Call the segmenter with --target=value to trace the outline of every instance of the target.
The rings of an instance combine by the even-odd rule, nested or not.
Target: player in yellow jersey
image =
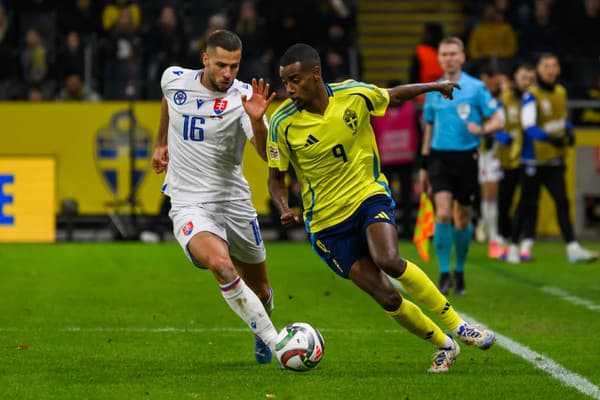
[[[521,121],[521,103],[523,96],[535,80],[535,68],[531,64],[523,63],[514,72],[514,86],[505,88],[501,93],[500,98],[505,114],[505,126],[502,131],[496,132],[495,139],[500,145],[498,149],[498,156],[500,160],[502,169],[502,176],[499,184],[498,195],[498,226],[502,244],[502,259],[506,259],[511,235],[511,215],[510,211],[520,178],[521,172],[520,157],[522,148],[523,136]],[[513,221],[521,221],[517,215]],[[515,229],[520,230],[521,226],[515,225]]]
[[[575,263],[596,261],[599,256],[598,252],[584,249],[575,238],[573,226],[569,214],[570,204],[567,196],[565,176],[566,164],[566,147],[574,145],[575,139],[572,125],[567,120],[567,93],[565,87],[559,84],[560,66],[558,56],[551,53],[544,53],[539,58],[536,68],[538,79],[537,83],[531,86],[522,99],[521,108],[521,122],[524,135],[521,156],[523,171],[521,178],[521,195],[518,208],[519,221],[513,224],[511,243],[507,257],[508,263],[517,263],[526,256],[530,259],[537,223],[538,205],[541,186],[545,186],[555,203],[557,219],[566,248],[568,262]],[[523,238],[520,251],[517,247],[518,236],[521,232],[515,228],[521,226]]]
[[[380,172],[379,154],[370,122],[371,115],[383,115],[388,105],[393,106],[425,92],[438,91],[446,98],[452,98],[453,89],[460,86],[448,81],[422,84],[402,85],[387,89],[351,80],[334,84],[327,84],[322,80],[320,58],[313,48],[304,44],[296,44],[289,48],[280,60],[280,75],[290,99],[284,101],[271,118],[267,143],[269,163],[269,190],[281,214],[281,223],[290,227],[301,220],[289,207],[285,180],[286,170],[292,165],[302,186],[305,225],[314,249],[333,271],[366,292],[398,323],[417,336],[430,342],[438,348],[428,372],[446,372],[461,350],[452,336],[446,334],[413,303],[401,297],[388,278],[399,281],[409,294],[424,304],[429,311],[438,316],[449,329],[465,343],[486,349],[495,342],[494,332],[467,324],[455,311],[447,300],[419,267],[399,255],[395,222],[393,216],[393,202],[386,178]]]

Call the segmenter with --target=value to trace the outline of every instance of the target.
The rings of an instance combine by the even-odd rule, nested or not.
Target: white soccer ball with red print
[[[280,331],[275,348],[276,355],[281,364],[284,368],[299,372],[307,371],[313,368],[319,363],[323,356],[324,352],[324,341],[322,336],[318,330],[309,324],[300,322],[296,322],[287,326]]]

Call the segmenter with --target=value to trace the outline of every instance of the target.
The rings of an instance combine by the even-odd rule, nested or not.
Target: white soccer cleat
[[[508,251],[506,258],[506,261],[511,264],[516,264],[520,263],[520,256],[518,247],[515,245],[510,245]]]
[[[495,332],[483,328],[478,326],[468,326],[461,326],[461,327],[457,335],[460,340],[464,343],[470,346],[475,346],[483,350],[489,349],[493,345],[496,340]]]
[[[432,357],[432,364],[428,370],[429,373],[441,373],[448,372],[449,368],[455,361],[457,357],[460,353],[460,347],[456,341],[449,335],[448,336],[452,341],[452,345],[449,347],[439,347],[437,352],[434,353]]]
[[[592,262],[598,259],[598,252],[591,251],[581,247],[578,243],[574,243],[567,246],[567,255],[569,263],[581,263]]]

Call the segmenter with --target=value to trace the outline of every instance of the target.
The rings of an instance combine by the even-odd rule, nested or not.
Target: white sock
[[[461,318],[459,325],[454,329],[453,330],[454,335],[456,336],[460,336],[462,333],[469,325],[467,322],[462,319]]]
[[[221,292],[227,303],[234,312],[251,328],[255,335],[259,336],[270,348],[274,347],[278,333],[275,329],[262,303],[256,295],[245,283],[239,276],[229,284],[221,285]]]
[[[520,248],[521,251],[525,251],[530,252],[533,246],[534,242],[535,241],[531,238],[526,238],[521,241]]]
[[[483,200],[482,205],[482,216],[485,222],[487,230],[487,234],[489,242],[498,242],[499,238],[498,229],[498,215],[497,200]]]
[[[265,310],[270,317],[274,308],[273,293],[273,292],[272,288],[269,288],[269,297],[267,301],[263,303]]]
[[[569,252],[574,251],[579,249],[580,247],[579,243],[576,241],[572,241],[567,244],[567,251]]]

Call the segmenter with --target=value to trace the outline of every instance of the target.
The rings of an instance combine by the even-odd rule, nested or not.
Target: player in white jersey
[[[170,66],[163,74],[161,82],[163,96],[160,123],[152,164],[156,173],[167,171],[162,191],[171,198],[172,207],[170,212],[175,236],[188,257],[196,266],[211,270],[220,285],[222,294],[229,306],[245,321],[255,334],[255,356],[258,363],[270,363],[277,333],[269,317],[273,307],[272,294],[266,271],[266,256],[258,225],[256,212],[250,200],[250,189],[242,173],[242,157],[246,141],[250,140],[262,158],[266,161],[266,141],[267,129],[265,111],[275,95],[269,96],[269,84],[253,79],[251,86],[235,79],[240,64],[242,44],[238,36],[226,30],[219,30],[210,35],[202,58],[205,68],[199,71]]]

